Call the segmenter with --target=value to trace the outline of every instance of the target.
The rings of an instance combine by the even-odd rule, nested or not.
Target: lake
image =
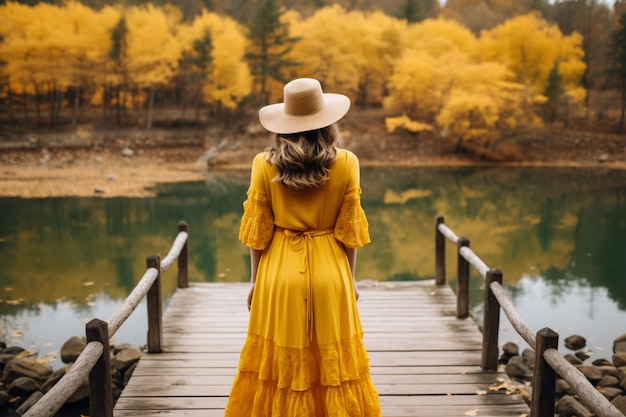
[[[626,331],[626,172],[604,169],[501,167],[443,168],[396,168],[362,167],[362,202],[369,220],[372,243],[358,252],[357,280],[381,281],[434,279],[434,227],[436,214],[445,215],[446,223],[457,235],[469,237],[473,251],[488,265],[502,270],[505,286],[522,315],[534,331],[548,326],[561,333],[561,353],[563,338],[575,333],[585,336],[593,358],[611,358],[613,339]],[[143,274],[147,255],[166,255],[176,235],[179,220],[189,223],[189,275],[191,281],[246,282],[249,278],[249,252],[238,240],[238,228],[249,175],[247,170],[208,173],[206,181],[161,185],[153,198],[94,198],[0,199],[0,340],[27,348],[50,359],[55,370],[61,366],[59,348],[68,337],[84,334],[84,323],[96,317],[107,321]],[[146,316],[144,303],[114,337],[116,343],[146,344]],[[483,298],[481,280],[473,270],[470,291],[472,311],[480,318]],[[448,242],[447,257],[448,282],[455,288],[455,247]],[[175,266],[164,274],[163,287],[166,299],[175,290]],[[520,340],[502,315],[500,343]]]

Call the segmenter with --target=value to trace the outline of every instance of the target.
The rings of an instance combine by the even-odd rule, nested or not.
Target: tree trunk
[[[75,92],[74,102],[72,120],[71,124],[73,128],[74,127],[75,127],[77,122],[77,118],[80,99],[79,101],[80,93],[80,86],[77,86]]]
[[[36,126],[39,127],[41,124],[41,116],[40,101],[40,97],[39,90],[37,84],[35,84],[35,94],[36,114],[37,118],[36,122],[37,122]]]
[[[28,98],[28,95],[26,91],[24,91],[23,96],[24,117],[26,127],[29,127],[30,122],[29,119]]]
[[[9,120],[11,125],[15,124],[14,123],[13,106],[13,96],[10,84],[7,81],[7,88],[8,106]]]
[[[117,123],[118,127],[121,126],[121,111],[120,92],[120,86],[116,86],[116,92],[115,90],[116,96],[116,111]]]
[[[619,129],[620,133],[624,133],[624,116],[626,113],[626,75],[622,76],[622,112],[619,119]]]
[[[148,114],[147,129],[151,131],[152,123],[153,110],[155,94],[155,90],[151,85],[150,88],[149,93]]]
[[[53,82],[51,90],[48,95],[49,109],[49,126],[50,128],[54,126],[54,117],[56,101],[56,82]]]

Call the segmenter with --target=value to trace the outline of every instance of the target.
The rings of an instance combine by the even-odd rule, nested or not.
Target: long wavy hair
[[[267,152],[267,159],[277,170],[277,174],[272,181],[281,183],[290,189],[297,192],[320,187],[328,181],[329,177],[330,166],[336,157],[337,149],[342,143],[342,138],[338,125],[334,124],[320,129],[292,134],[276,134],[276,145]]]

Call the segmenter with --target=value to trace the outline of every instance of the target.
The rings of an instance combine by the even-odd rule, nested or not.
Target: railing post
[[[178,257],[178,288],[188,288],[189,284],[188,279],[188,247],[189,237],[188,237]],[[183,231],[189,233],[189,228],[188,224],[184,221],[179,221],[178,228],[179,232]]]
[[[458,256],[457,264],[457,318],[467,318],[469,315],[469,282],[470,264],[461,254],[461,248],[465,246],[469,248],[470,244],[469,240],[465,237],[460,237],[457,243],[457,258]]]
[[[556,373],[544,358],[544,351],[551,348],[558,349],[558,345],[559,335],[549,328],[543,328],[536,333],[535,360],[532,381],[532,391],[531,398],[530,417],[553,417],[555,404]]]
[[[153,255],[146,258],[147,268],[155,268],[158,272],[157,276],[147,293],[147,304],[148,326],[147,344],[149,353],[162,353],[162,307],[160,257],[157,255]]]
[[[440,215],[436,215],[435,234],[435,259],[436,263],[435,268],[435,277],[436,285],[445,285],[446,283],[445,253],[446,245],[445,237],[439,229],[439,225],[444,223],[444,216]]]
[[[481,365],[483,370],[497,371],[498,367],[498,340],[500,317],[500,305],[490,286],[492,282],[496,282],[501,286],[503,281],[503,276],[501,271],[497,269],[490,269],[486,274],[484,307],[483,324],[483,333],[482,354]]]
[[[95,341],[101,343],[103,346],[102,354],[89,374],[89,391],[90,413],[90,417],[113,417],[113,403],[112,380],[110,361],[109,334],[107,322],[98,319],[94,319],[86,324],[86,335],[87,343]]]

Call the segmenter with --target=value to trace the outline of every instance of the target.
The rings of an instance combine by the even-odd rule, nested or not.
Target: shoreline
[[[86,160],[58,163],[31,160],[12,163],[0,162],[0,198],[26,198],[85,197],[112,198],[117,197],[154,197],[156,187],[160,184],[193,181],[202,181],[212,174],[218,174],[234,170],[250,169],[253,154],[210,165],[189,161],[179,161],[169,162],[164,159],[156,160],[150,156],[143,155],[123,158],[101,159],[93,157]],[[468,160],[460,157],[449,157],[415,158],[391,161],[382,159],[361,158],[361,167],[492,167],[496,168],[517,167],[571,168],[617,170],[626,170],[626,161],[604,162],[570,161],[564,160],[540,161],[490,162]]]

